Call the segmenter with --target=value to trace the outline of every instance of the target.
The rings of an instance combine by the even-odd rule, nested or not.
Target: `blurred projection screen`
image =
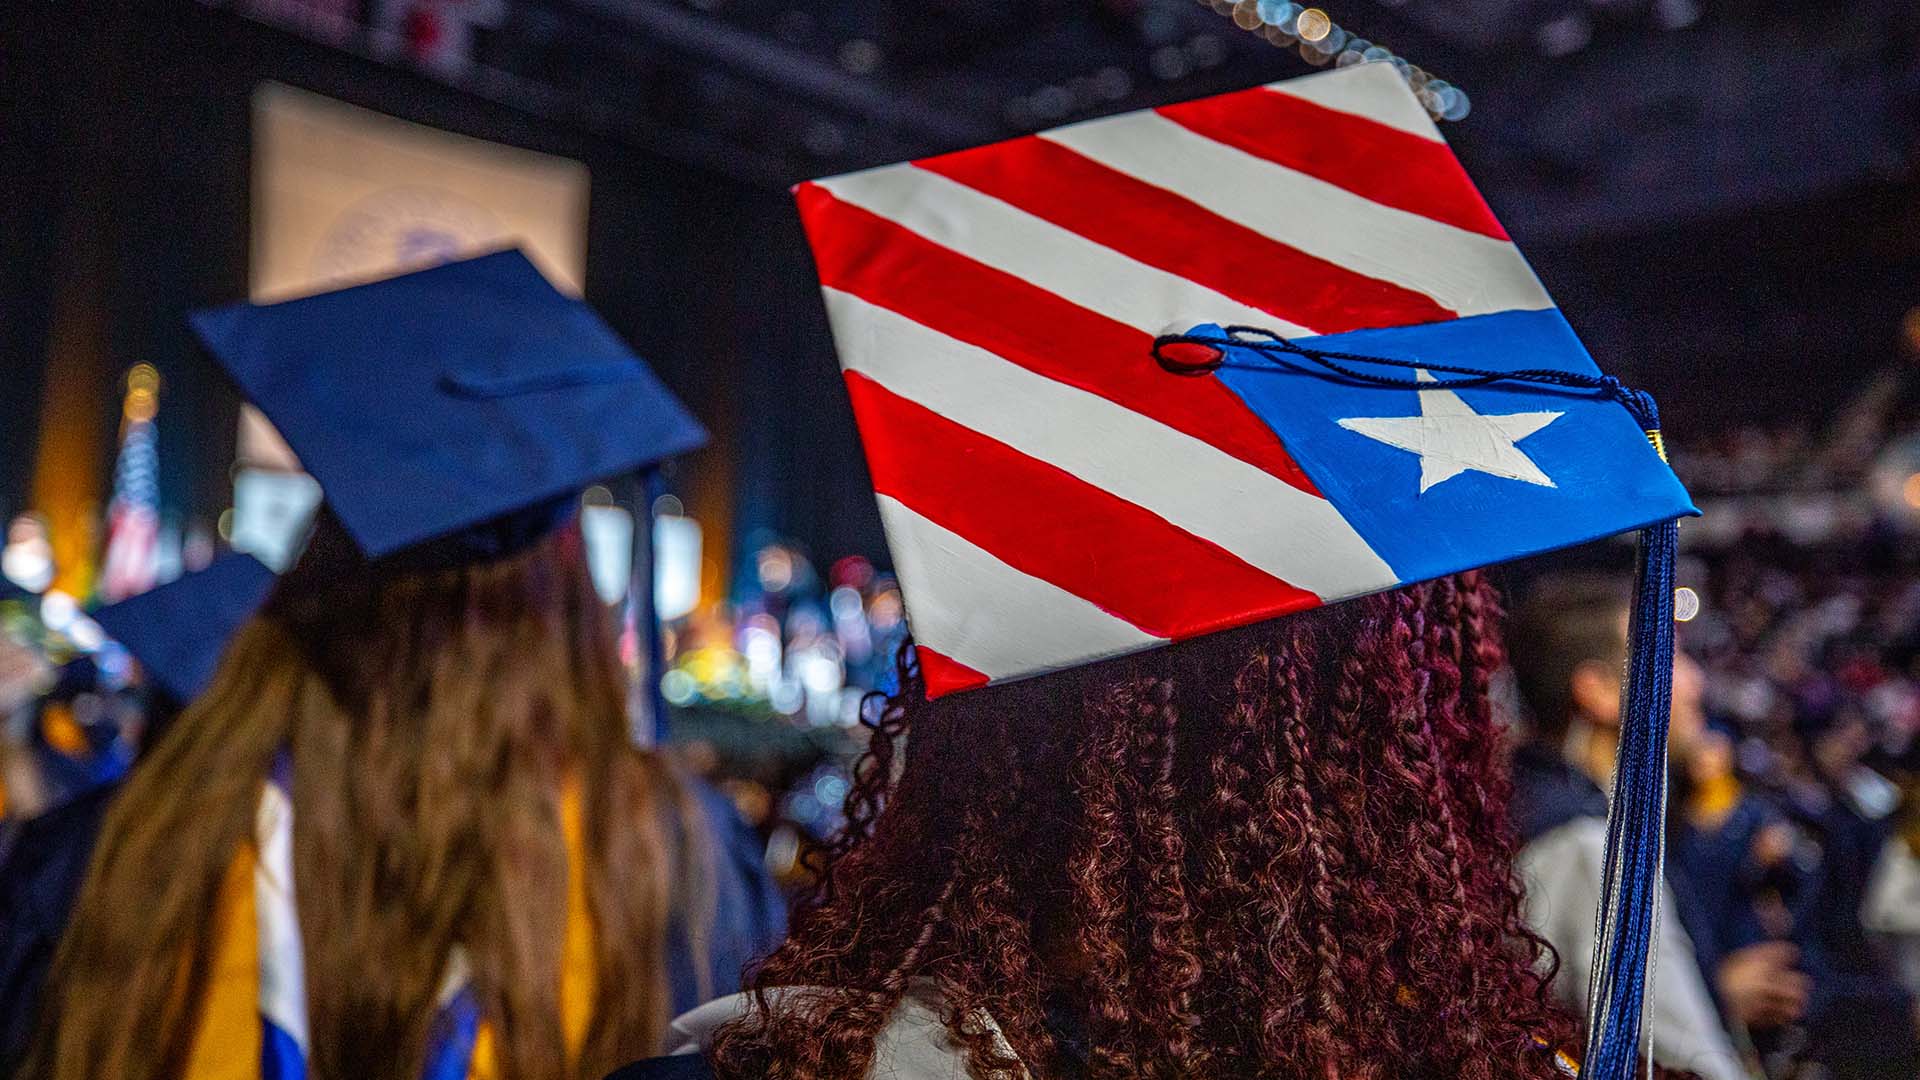
[[[282,300],[507,246],[521,246],[558,288],[578,296],[583,286],[589,184],[587,168],[579,162],[443,132],[274,83],[263,83],[254,97],[250,298],[256,301]],[[299,471],[298,462],[265,418],[249,407],[243,410],[238,443],[238,473]],[[269,517],[248,513],[246,485],[236,485],[236,518]]]

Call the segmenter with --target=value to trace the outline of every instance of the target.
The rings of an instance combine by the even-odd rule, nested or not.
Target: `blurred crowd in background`
[[[1827,422],[1743,428],[1679,445],[1674,462],[1704,513],[1684,531],[1680,644],[1702,667],[1708,731],[1679,764],[1670,822],[1669,876],[1712,896],[1708,926],[1689,928],[1712,981],[1712,961],[1761,942],[1778,942],[1785,966],[1806,974],[1777,985],[1766,1008],[1767,1032],[1730,1025],[1738,1048],[1764,1063],[1770,1076],[1883,1075],[1920,1029],[1920,898],[1911,862],[1920,849],[1920,547],[1920,396],[1910,371],[1894,366],[1873,377]]]

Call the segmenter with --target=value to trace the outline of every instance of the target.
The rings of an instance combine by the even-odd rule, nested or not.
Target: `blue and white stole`
[[[183,1075],[190,1080],[305,1080],[311,1050],[303,950],[293,869],[293,813],[289,764],[283,757],[261,788],[252,841],[237,852],[221,887],[202,1003]],[[492,1080],[498,1074],[491,1029],[482,1019],[466,952],[455,945],[436,999],[437,1011],[421,1080]],[[561,798],[562,825],[569,856],[568,912],[561,996],[563,1031],[570,1054],[579,1052],[593,1002],[593,944],[583,868],[582,810],[578,791],[570,784]]]

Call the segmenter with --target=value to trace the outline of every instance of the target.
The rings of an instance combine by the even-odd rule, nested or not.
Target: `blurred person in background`
[[[452,968],[470,971],[469,1010],[489,1018],[488,1054],[511,1076],[570,1075],[569,1062],[615,1061],[656,1043],[667,1007],[664,951],[669,905],[692,908],[694,817],[683,790],[658,760],[628,745],[624,687],[574,527],[565,527],[510,557],[424,571],[356,564],[352,541],[328,520],[260,618],[241,630],[212,686],[183,716],[109,808],[86,879],[51,970],[30,1077],[214,1076],[274,1044],[261,1018],[260,924],[271,918],[257,896],[256,867],[291,869],[297,897],[306,1031],[280,1029],[317,1077],[419,1077],[437,1056],[473,1057],[478,1033],[439,999]],[[255,840],[256,817],[293,815],[288,850]]]
[[[7,1075],[26,1051],[48,965],[68,921],[106,811],[119,791],[118,783],[110,780],[11,824],[0,858],[0,1075]],[[207,568],[93,613],[95,619],[131,657],[136,688],[127,692],[121,705],[140,714],[134,744],[143,753],[157,743],[184,707],[210,682],[227,642],[264,601],[274,575],[249,555],[231,553]]]
[[[1920,994],[1920,800],[1915,782],[1920,780],[1910,769],[1904,777],[1904,797],[1897,831],[1884,848],[1869,883],[1861,914],[1864,928],[1886,944],[1899,979],[1909,994]]]
[[[37,764],[43,807],[56,807],[120,779],[131,763],[139,745],[140,714],[103,675],[94,657],[82,656],[64,662],[55,672],[53,683],[40,697],[29,730],[33,755]]]
[[[113,799],[48,979],[25,1075],[34,1077],[521,1078],[588,1076],[659,1047],[677,965],[692,971],[696,1000],[738,979],[705,966],[711,957],[755,951],[718,935],[739,933],[716,896],[730,866],[715,805],[632,740],[614,629],[592,583],[575,509],[585,485],[697,445],[701,430],[585,305],[557,294],[519,252],[505,252],[285,304],[202,313],[195,328],[249,397],[267,413],[327,492],[306,551],[230,645],[214,677]]]
[[[1544,579],[1534,584],[1514,617],[1508,643],[1516,685],[1532,719],[1530,737],[1515,749],[1513,819],[1523,846],[1516,861],[1525,885],[1527,922],[1558,954],[1552,982],[1556,996],[1572,1008],[1584,1010],[1594,947],[1594,916],[1602,890],[1608,797],[1617,752],[1622,669],[1626,661],[1629,599],[1624,583],[1598,575]],[[1794,968],[1798,951],[1786,942],[1767,941],[1720,956],[1703,923],[1707,913],[1669,888],[1663,902],[1647,1025],[1654,1060],[1669,1067],[1688,1070],[1712,1080],[1735,1080],[1748,1075],[1716,1007],[1716,995],[1734,1024],[1772,1029],[1797,1019],[1806,1007],[1807,979]],[[1680,774],[1704,731],[1698,668],[1681,655],[1676,658],[1669,750]]]
[[[1898,979],[1897,959],[1886,942],[1869,933],[1869,922],[1877,920],[1871,904],[1870,884],[1887,851],[1900,843],[1900,789],[1869,764],[1876,748],[1868,725],[1848,708],[1828,717],[1802,710],[1795,723],[1815,785],[1807,790],[1798,808],[1821,851],[1817,872],[1794,933],[1806,951],[1806,966],[1816,975],[1805,1046],[1798,1056],[1821,1064],[1838,1078],[1887,1078],[1920,1076],[1920,999]]]
[[[1703,970],[1716,974],[1712,984],[1736,1041],[1749,1061],[1757,1061],[1768,1076],[1790,1076],[1810,1061],[1809,1025],[1832,1013],[1828,1005],[1839,986],[1805,931],[1806,914],[1816,902],[1820,854],[1817,844],[1770,796],[1749,787],[1736,770],[1731,737],[1720,728],[1707,727],[1673,766],[1666,871],[1678,899],[1677,911],[1696,945]],[[1795,971],[1771,993],[1763,991],[1756,1007],[1742,1004],[1741,990],[1770,975],[1776,962],[1790,957]]]
[[[1723,1037],[1745,1063],[1772,1076],[1894,1077],[1915,1075],[1913,996],[1893,978],[1887,959],[1867,937],[1860,913],[1869,873],[1893,827],[1886,817],[1892,785],[1862,772],[1870,743],[1857,719],[1844,713],[1831,723],[1810,721],[1806,703],[1830,699],[1801,668],[1797,758],[1807,765],[1784,801],[1742,779],[1729,732],[1705,724],[1701,672],[1684,654],[1677,662],[1670,747],[1672,755],[1667,876],[1671,888],[1652,1028],[1656,1057],[1701,1038],[1702,993],[1717,1010]],[[1555,944],[1563,966],[1555,982],[1564,994],[1583,995],[1591,925],[1580,911],[1596,897],[1603,823],[1628,604],[1624,592],[1603,578],[1564,577],[1538,582],[1518,614],[1512,652],[1516,680],[1535,720],[1531,738],[1516,754],[1517,820],[1526,844],[1520,862],[1528,876],[1530,919]],[[1672,1061],[1708,1076],[1710,1066],[1681,1059]],[[1785,663],[1776,645],[1775,671]]]

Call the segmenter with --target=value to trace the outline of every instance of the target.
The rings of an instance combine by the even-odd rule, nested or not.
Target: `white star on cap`
[[[1386,444],[1419,455],[1421,466],[1420,493],[1469,470],[1547,487],[1557,486],[1516,444],[1565,414],[1546,411],[1498,415],[1478,414],[1452,390],[1439,388],[1419,391],[1420,416],[1347,418],[1338,420],[1340,426]],[[1416,374],[1420,382],[1438,381],[1422,368]]]

